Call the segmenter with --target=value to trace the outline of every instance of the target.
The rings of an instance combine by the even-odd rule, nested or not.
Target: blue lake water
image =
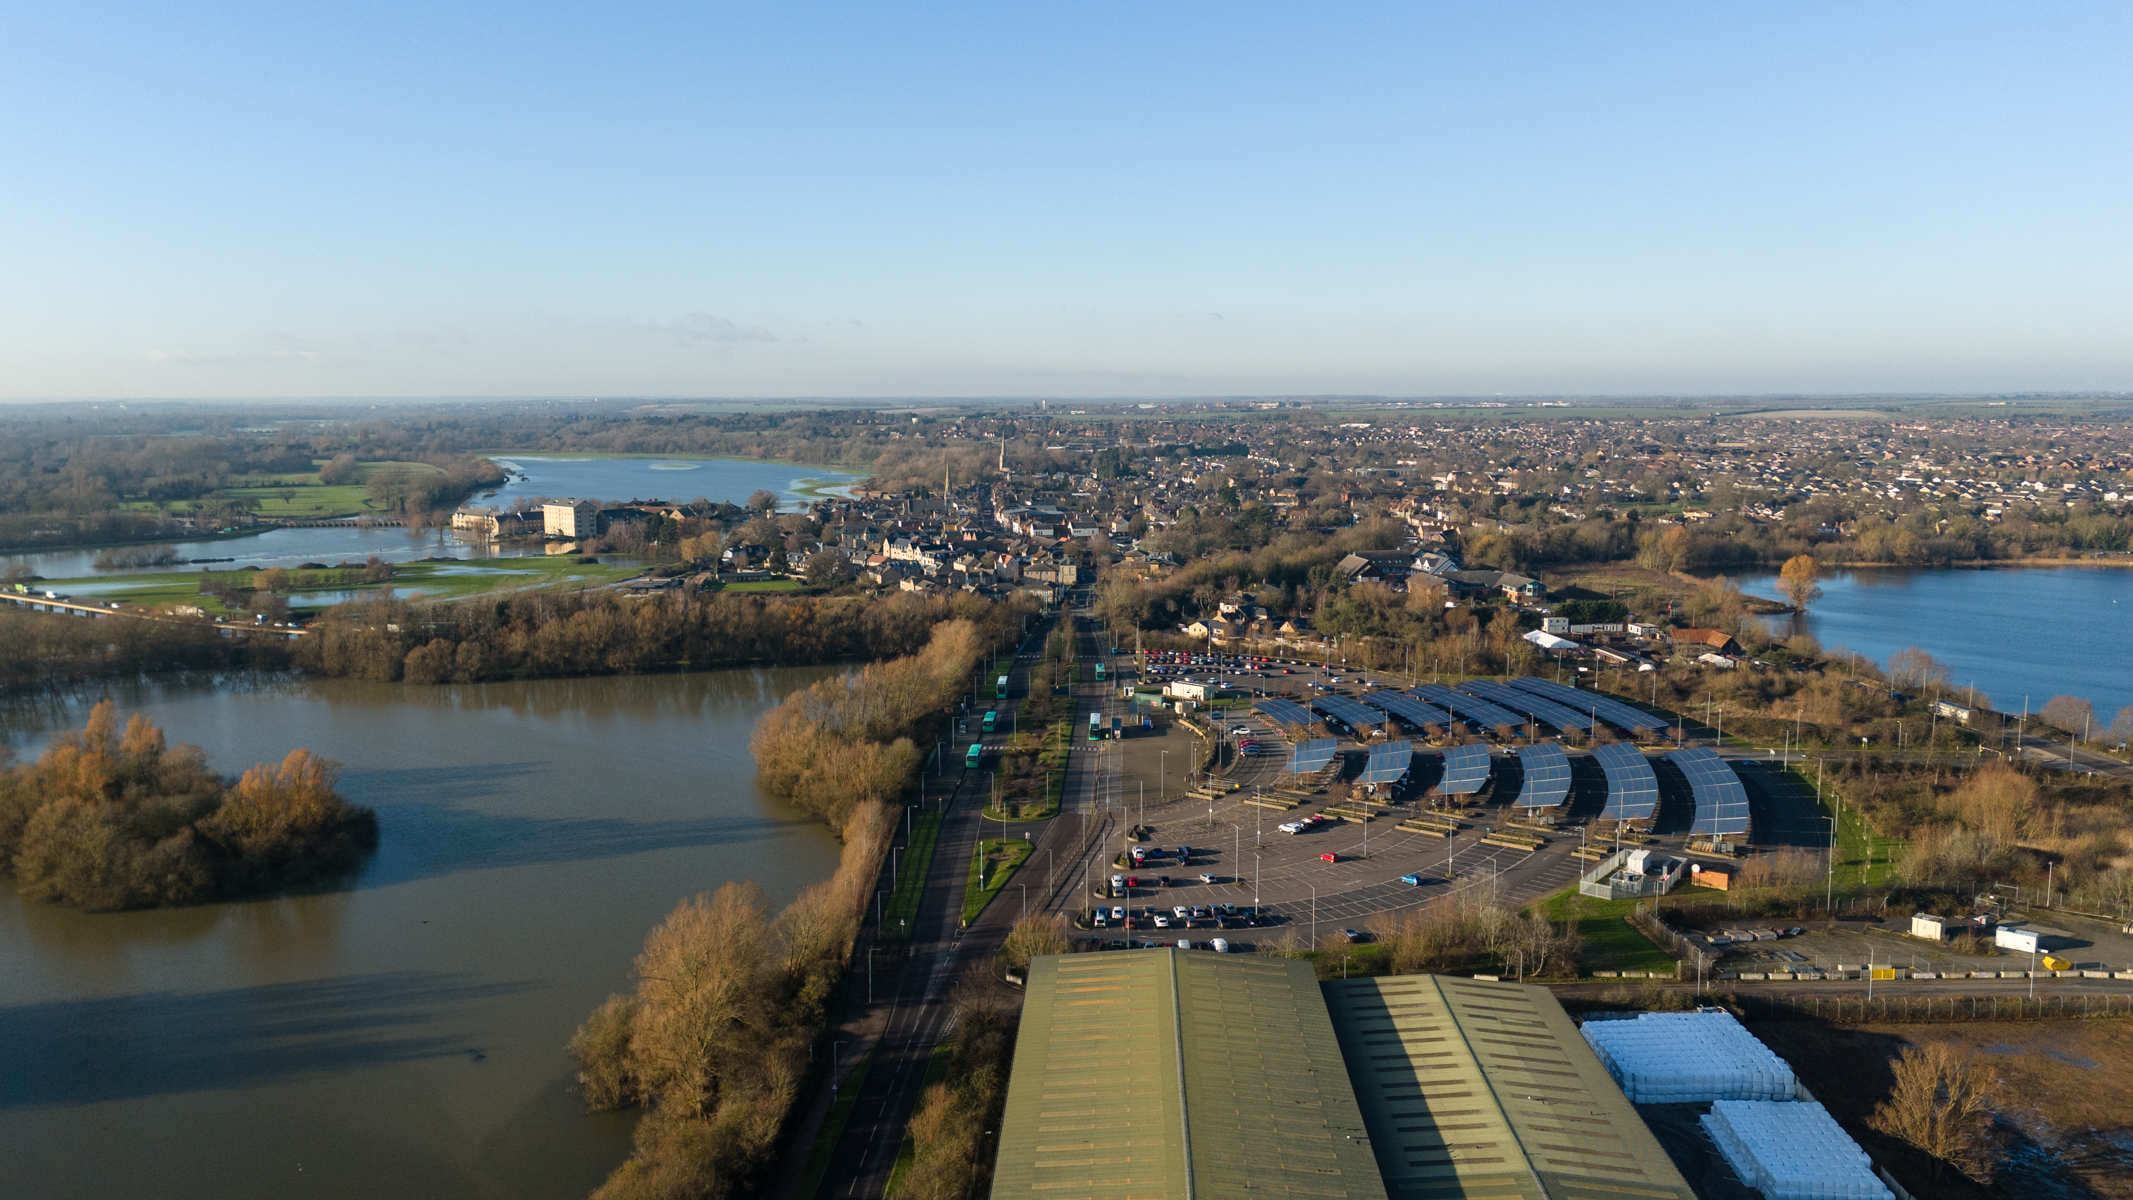
[[[2052,695],[2066,694],[2089,699],[2105,724],[2122,707],[2133,704],[2133,569],[2057,567],[2053,568],[1936,569],[1878,568],[1839,572],[1821,582],[1824,594],[1805,618],[1806,629],[1826,647],[1848,647],[1885,665],[1891,653],[1918,645],[1949,666],[1952,686],[1979,688],[2000,711],[2020,712],[2026,693],[2032,713]],[[1775,575],[1740,579],[1744,592],[1777,599]],[[1792,618],[1779,616],[1770,622],[1775,632],[1788,632]]]
[[[513,470],[512,478],[496,490],[473,498],[476,504],[510,506],[515,500],[539,497],[596,499],[605,501],[660,500],[681,503],[698,498],[741,504],[757,489],[777,493],[782,507],[795,507],[823,492],[841,494],[864,476],[850,472],[775,462],[717,458],[605,459],[556,455],[498,455],[495,460]],[[391,562],[430,557],[475,558],[510,557],[529,552],[525,548],[497,547],[456,536],[450,531],[389,528],[274,529],[238,538],[174,544],[178,565],[128,570],[199,571],[196,559],[234,560],[215,567],[294,567],[305,562],[361,561],[372,554]],[[93,575],[94,549],[0,555],[0,567],[22,563],[49,580]]]

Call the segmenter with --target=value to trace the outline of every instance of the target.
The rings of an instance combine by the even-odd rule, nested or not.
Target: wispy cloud
[[[707,313],[693,312],[663,326],[679,345],[690,347],[708,345],[779,341],[775,335],[760,326],[745,325]]]
[[[327,357],[325,350],[304,339],[288,333],[270,332],[259,337],[265,348],[246,352],[203,349],[191,347],[160,348],[147,351],[144,357],[152,364],[183,367],[231,369],[249,369],[254,367],[318,363]]]

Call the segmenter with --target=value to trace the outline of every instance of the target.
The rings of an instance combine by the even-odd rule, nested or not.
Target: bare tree
[[[1780,590],[1796,609],[1804,613],[1812,602],[1820,598],[1822,594],[1817,582],[1820,572],[1819,563],[1810,555],[1797,555],[1787,560],[1780,569]]]
[[[1896,1083],[1889,1098],[1878,1105],[1867,1120],[1870,1127],[1914,1145],[1934,1159],[1935,1180],[1949,1163],[1966,1175],[1983,1183],[1991,1178],[1992,1160],[1987,1133],[1990,1117],[1986,1074],[1972,1057],[1959,1053],[1943,1042],[1922,1046],[1907,1046],[1891,1064]]]

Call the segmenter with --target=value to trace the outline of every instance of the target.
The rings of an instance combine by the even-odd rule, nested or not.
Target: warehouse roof
[[[1313,968],[1302,962],[1163,949],[1033,958],[1000,1140],[992,1200],[1238,1200],[1249,1195],[1284,1194],[1304,1200],[1387,1200]]]
[[[1693,1200],[1694,1194],[1552,995],[1543,988],[1442,976],[1418,975],[1327,981],[1323,991],[1387,1191],[1392,1200],[1460,1200],[1467,1197],[1528,1200]]]

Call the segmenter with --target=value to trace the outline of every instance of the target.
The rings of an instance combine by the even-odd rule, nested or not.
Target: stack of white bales
[[[1894,1200],[1891,1191],[1876,1177],[1869,1158],[1819,1103],[1720,1100],[1700,1120],[1738,1177],[1769,1200]]]
[[[1694,1013],[1648,1013],[1631,1020],[1586,1021],[1582,1033],[1630,1101],[1637,1103],[1700,1103],[1721,1100],[1791,1100],[1797,1092],[1792,1068],[1725,1012]]]

